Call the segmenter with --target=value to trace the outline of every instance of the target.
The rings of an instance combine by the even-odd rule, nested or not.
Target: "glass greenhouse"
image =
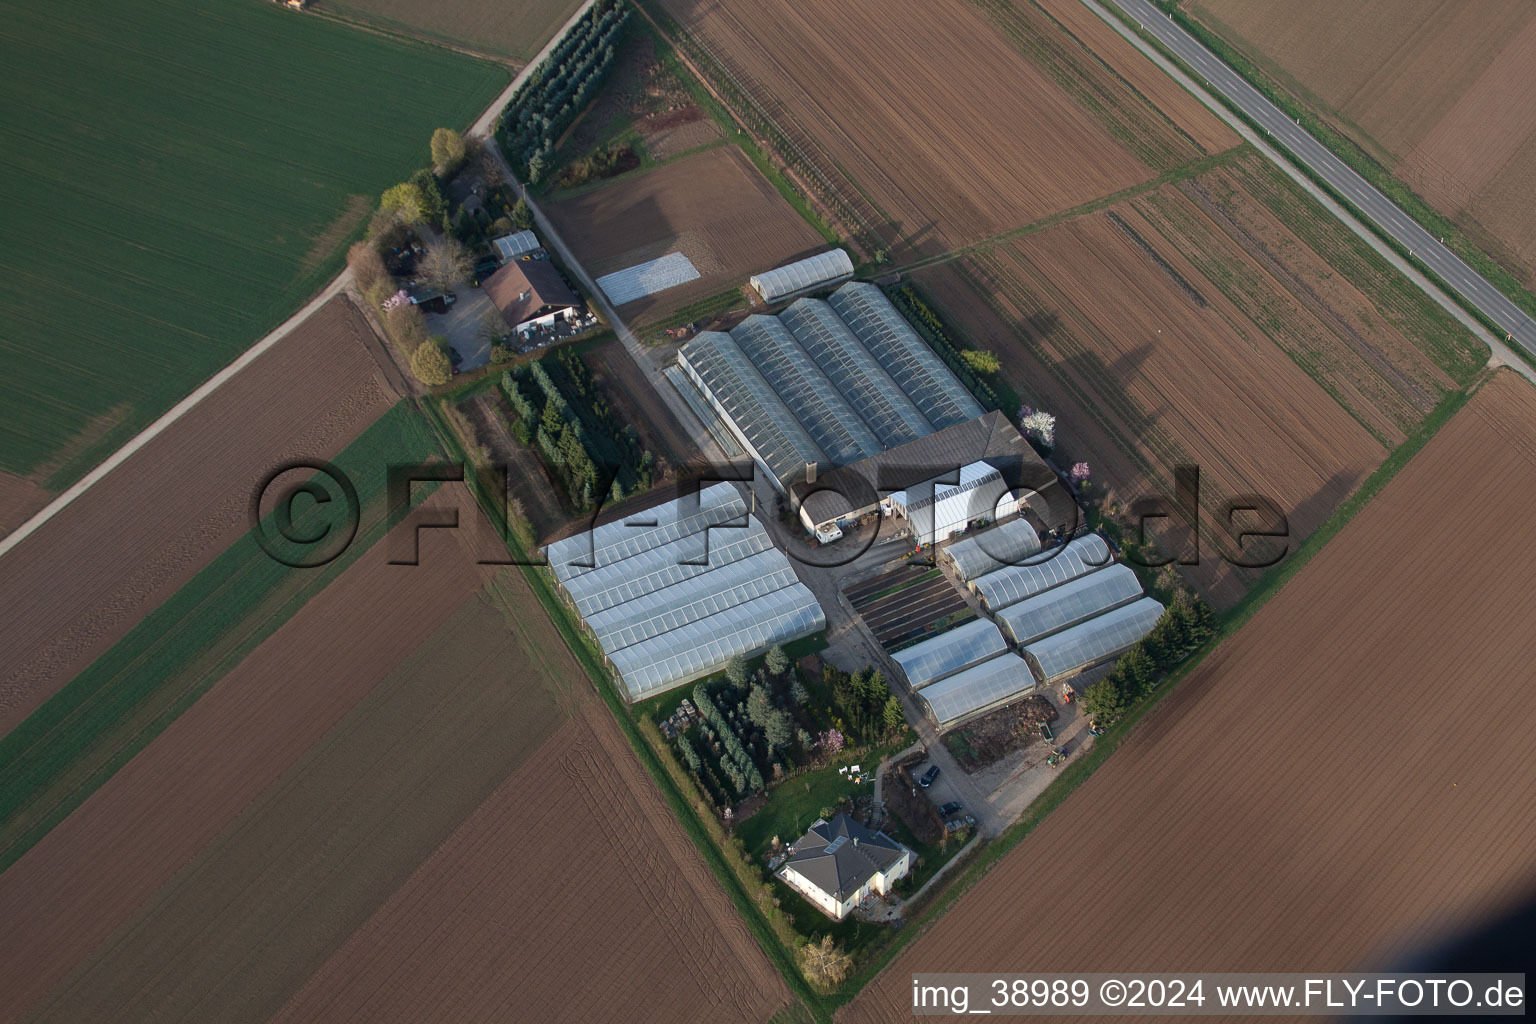
[[[718,482],[700,490],[693,496],[685,495],[614,522],[608,523],[552,543],[545,550],[554,574],[563,582],[573,576],[623,560],[633,555],[702,531],[706,528],[734,521],[744,528],[749,524],[746,502],[730,482]]]
[[[589,616],[586,622],[605,651],[612,652],[699,620],[715,613],[799,582],[794,571],[780,551],[769,550],[692,577],[644,600],[631,601]]]
[[[696,497],[687,494],[550,545],[546,551],[566,597],[573,603],[633,699],[675,686],[720,669],[733,654],[750,654],[825,627],[825,616],[812,594],[799,580],[785,553],[774,547],[761,521],[747,514],[744,502],[732,483],[720,482],[701,490]],[[595,547],[597,568],[582,568],[578,563],[591,559]]]
[[[885,450],[881,442],[785,326],[775,317],[752,315],[729,333],[767,381],[771,381],[778,395],[836,466],[861,460]]]
[[[969,585],[987,609],[994,611],[1111,564],[1112,558],[1106,543],[1097,534],[1086,534],[1061,547],[1047,549],[1031,557],[1025,564],[1002,568],[973,579]]]
[[[1082,623],[1100,614],[1141,597],[1143,592],[1135,572],[1126,566],[1117,564],[1082,576],[1030,598],[1008,606],[996,613],[997,622],[1015,645],[1028,645],[1059,631]]]
[[[612,304],[617,307],[658,292],[698,279],[701,275],[687,255],[681,252],[670,252],[656,259],[596,278],[596,283]]]
[[[571,577],[563,584],[580,614],[586,617],[665,588],[733,562],[772,549],[772,542],[764,527],[754,518],[745,532],[725,527],[691,535],[612,564]]]
[[[964,582],[997,570],[1017,565],[1040,550],[1040,541],[1035,527],[1025,520],[1017,519],[1004,524],[980,531],[943,549],[943,555],[953,566],[958,577]]]
[[[922,544],[942,543],[957,533],[963,532],[971,521],[982,519],[992,520],[1010,515],[1017,511],[1017,499],[1009,489],[999,470],[985,462],[973,462],[960,467],[957,477],[952,471],[943,475],[957,483],[929,481],[906,490],[893,492],[888,499],[892,508],[910,522],[913,535]]]
[[[750,285],[769,303],[820,287],[827,287],[853,276],[854,268],[848,255],[843,249],[833,249],[750,277]]]
[[[917,692],[927,707],[927,713],[937,726],[942,728],[962,718],[1004,703],[1033,689],[1036,683],[1028,665],[1017,654],[1006,653],[947,677]]]
[[[933,432],[933,426],[878,362],[860,342],[827,302],[817,299],[801,299],[783,311],[778,318],[879,438],[885,448],[893,448]]]
[[[719,670],[736,654],[752,655],[773,645],[812,633],[826,626],[825,615],[809,589],[798,583],[608,654],[609,660],[621,677],[631,701],[670,689]]]
[[[1036,676],[1047,685],[1116,656],[1126,650],[1147,634],[1162,616],[1164,608],[1157,600],[1146,597],[1107,612],[1024,647],[1024,654]]]
[[[679,352],[679,362],[702,391],[737,431],[756,460],[774,477],[780,490],[803,476],[807,464],[829,462],[825,452],[731,336],[721,332],[701,332]]]
[[[862,282],[850,282],[831,295],[829,302],[858,338],[935,427],[939,429],[979,417],[984,410],[933,350],[915,331],[876,286]]]
[[[892,654],[892,658],[901,668],[911,688],[916,690],[954,673],[978,664],[1006,651],[1007,645],[996,624],[985,618],[977,619]]]

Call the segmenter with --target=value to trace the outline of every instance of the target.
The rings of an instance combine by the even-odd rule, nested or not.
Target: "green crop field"
[[[429,4],[418,0],[321,0],[321,11],[395,31],[527,63],[578,9],[582,0],[515,0],[509,3],[492,0],[434,0]]]
[[[0,0],[0,65],[6,69],[0,88],[0,203],[0,274],[6,282],[0,316],[0,468],[57,488],[76,478],[296,309],[339,269],[345,245],[362,229],[379,192],[428,162],[427,138],[437,125],[464,128],[510,79],[505,68],[433,46],[406,42],[255,0],[136,0],[63,0],[42,4]]]
[[[10,864],[156,736],[220,678],[382,537],[387,529],[385,467],[392,463],[424,461],[443,454],[428,425],[406,401],[395,405],[336,457],[333,464],[351,479],[358,492],[360,510],[358,534],[335,561],[316,569],[290,568],[269,557],[250,533],[229,548],[0,741],[0,871]],[[301,501],[291,536],[300,536],[337,521],[323,507]],[[296,560],[312,552],[279,543],[279,550]],[[321,477],[320,484],[339,503],[340,491]],[[432,492],[419,484],[411,495],[416,502]]]

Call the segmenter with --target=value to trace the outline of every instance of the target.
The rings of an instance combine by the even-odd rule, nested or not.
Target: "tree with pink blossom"
[[[1090,475],[1090,466],[1085,462],[1078,462],[1071,467],[1070,476],[1074,483],[1082,484],[1087,481]]]
[[[820,737],[818,745],[823,752],[829,755],[834,754],[843,749],[845,742],[845,736],[836,728],[829,728]]]

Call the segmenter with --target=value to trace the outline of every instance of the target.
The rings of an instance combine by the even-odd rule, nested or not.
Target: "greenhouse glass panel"
[[[1123,565],[1113,565],[1100,571],[1087,574],[1027,599],[1008,606],[997,613],[997,622],[1017,645],[1027,645],[1067,628],[1080,624],[1106,611],[1142,597],[1142,588],[1134,571]]]
[[[1142,599],[1104,613],[1083,623],[1026,646],[1024,652],[1043,682],[1048,684],[1057,679],[1071,675],[1123,652],[1147,634],[1162,616],[1164,607],[1151,597]]]
[[[753,314],[729,333],[765,379],[772,382],[778,395],[836,465],[844,465],[876,454],[885,449],[880,441],[778,318]]]
[[[553,571],[562,582],[582,573],[606,566],[637,554],[713,527],[719,528],[715,538],[722,538],[726,529],[751,529],[745,501],[730,483],[717,483],[692,495],[685,494],[675,499],[632,514],[622,520],[602,525],[549,545],[546,553]]]
[[[911,688],[918,689],[951,674],[970,667],[1006,651],[1007,645],[996,624],[984,618],[978,618],[959,627],[892,654],[892,658],[902,669]]]
[[[694,338],[679,352],[679,360],[707,397],[717,403],[738,429],[759,461],[785,486],[802,476],[807,463],[829,463],[828,456],[730,335],[722,332],[703,332]]]
[[[987,609],[995,611],[1083,575],[1103,568],[1112,563],[1112,557],[1103,539],[1095,534],[1087,534],[1072,541],[1063,547],[1050,547],[1032,556],[1023,564],[1007,567],[980,576],[971,581],[971,587]]]
[[[673,586],[589,616],[586,622],[607,652],[616,650],[797,582],[797,578],[782,551],[770,550],[692,577]]]
[[[609,656],[632,701],[719,671],[736,654],[750,655],[768,647],[814,633],[826,626],[825,616],[809,589],[799,583],[699,620],[681,628],[614,652]]]
[[[575,576],[565,582],[564,586],[582,616],[586,617],[666,588],[725,565],[773,548],[772,541],[761,524],[755,519],[742,537],[725,529],[692,535],[613,564]]]
[[[801,299],[783,311],[778,318],[793,334],[804,349],[880,439],[886,450],[934,432],[933,426],[884,368],[859,341],[827,302],[817,299]]]
[[[1035,687],[1036,681],[1025,661],[1016,654],[1006,653],[941,680],[919,691],[919,695],[926,704],[930,715],[941,727],[966,716],[1002,703],[1028,692]]]
[[[978,532],[945,548],[944,555],[950,561],[961,580],[968,581],[999,569],[1016,566],[1040,550],[1039,537],[1034,525],[1022,519],[1017,519],[1004,524]]]
[[[752,276],[750,283],[766,301],[770,302],[821,286],[828,286],[852,276],[854,269],[848,254],[843,249],[834,249]]]
[[[976,418],[984,411],[970,393],[927,343],[920,337],[876,286],[862,282],[849,282],[830,297],[830,304],[864,345],[936,428],[940,429]]]
[[[615,308],[639,299],[697,279],[702,275],[683,252],[672,252],[653,260],[596,278],[596,283]]]

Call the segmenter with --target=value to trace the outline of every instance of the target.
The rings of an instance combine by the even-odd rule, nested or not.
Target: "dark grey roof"
[[[1050,468],[1035,452],[1003,413],[995,411],[935,432],[853,464],[822,473],[814,484],[796,482],[791,489],[797,505],[802,503],[811,521],[820,524],[853,510],[875,505],[883,494],[910,487],[957,471],[963,466],[984,461],[1000,471],[1010,490],[1036,491],[1041,497],[1029,503],[1048,528],[1073,527],[1078,519],[1074,501]]]
[[[811,826],[806,835],[792,845],[788,864],[804,877],[839,901],[859,889],[875,874],[886,870],[896,863],[906,851],[901,845],[880,832],[872,831],[846,814],[838,814],[831,822],[819,821]]]

